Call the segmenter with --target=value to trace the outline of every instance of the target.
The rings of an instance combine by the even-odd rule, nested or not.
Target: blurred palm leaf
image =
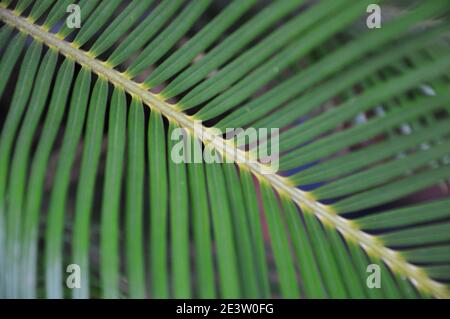
[[[390,298],[447,297],[450,278],[450,218],[448,191],[450,154],[448,13],[450,6],[447,0],[426,1],[398,7],[396,1],[337,0],[331,1],[281,0],[272,2],[236,1],[225,4],[208,0],[121,1],[80,0],[82,29],[71,29],[65,24],[67,1],[3,1],[0,10],[0,94],[2,101],[0,157],[0,297],[107,297],[178,297]],[[281,152],[279,173],[261,174],[262,163],[249,164],[240,160],[266,142],[248,140],[242,145],[230,145],[221,156],[239,155],[236,164],[175,164],[170,158],[173,131],[179,127],[198,134],[193,120],[205,120],[203,129],[240,127],[281,128],[278,145]],[[380,29],[369,30],[364,27],[367,5],[377,3],[395,13]],[[81,289],[66,289],[66,266],[73,263],[81,265]],[[369,289],[366,283],[368,264],[377,264],[381,270],[381,289]]]

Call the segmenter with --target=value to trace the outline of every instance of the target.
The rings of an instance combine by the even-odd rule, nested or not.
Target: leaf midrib
[[[309,193],[301,191],[286,178],[274,173],[265,174],[261,172],[267,172],[267,167],[256,161],[249,161],[252,155],[235,147],[229,142],[214,133],[213,128],[204,127],[196,121],[196,117],[187,115],[178,109],[176,104],[170,104],[164,101],[159,95],[151,93],[142,85],[116,70],[106,62],[101,61],[54,34],[39,26],[34,24],[26,18],[21,17],[12,10],[0,7],[0,18],[6,23],[30,36],[69,58],[120,88],[124,89],[128,94],[140,100],[154,111],[159,112],[169,120],[177,123],[202,141],[205,145],[210,144],[225,157],[233,159],[241,168],[248,169],[257,176],[261,182],[266,182],[278,191],[280,195],[285,196],[294,201],[300,207],[310,211],[324,223],[336,228],[346,239],[355,241],[371,256],[382,259],[392,270],[409,279],[417,288],[438,298],[449,298],[450,294],[445,286],[431,279],[424,270],[407,262],[401,254],[384,246],[379,238],[368,234],[359,229],[357,224],[338,215],[328,206],[323,205],[315,200]]]

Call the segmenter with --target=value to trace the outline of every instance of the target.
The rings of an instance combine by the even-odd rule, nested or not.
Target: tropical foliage
[[[249,298],[391,298],[448,297],[450,277],[450,204],[448,182],[450,178],[449,1],[301,0],[256,1],[166,0],[160,1],[80,0],[81,28],[70,28],[65,22],[69,0],[2,0],[0,11],[0,108],[0,297],[61,297]],[[228,141],[220,156],[227,158],[233,151],[240,155],[234,164],[216,163],[178,164],[171,160],[172,132],[181,126],[195,139],[195,120],[201,120],[206,133],[215,128],[279,128],[279,172],[261,175],[262,163],[249,164],[239,159],[266,142],[247,140],[244,146]],[[369,4],[380,4],[385,18],[380,29],[368,29],[365,24]],[[66,286],[67,268],[72,263],[81,268],[81,288],[70,289]],[[368,288],[368,265],[380,266],[381,288]],[[201,143],[217,145],[205,138]]]

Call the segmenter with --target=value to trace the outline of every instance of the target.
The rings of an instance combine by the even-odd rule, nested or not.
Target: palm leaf
[[[0,9],[0,94],[2,103],[0,153],[0,296],[10,298],[35,297],[226,298],[390,298],[449,297],[450,267],[450,235],[448,190],[450,155],[448,14],[450,6],[446,0],[400,5],[395,1],[331,1],[281,0],[268,3],[251,0],[229,2],[202,0],[95,1],[79,0],[83,27],[73,30],[65,24],[67,1],[2,1]],[[213,150],[225,163],[176,163],[171,156],[178,142],[171,137],[183,127],[190,149]],[[237,128],[281,128],[278,141],[216,137],[216,129]],[[268,172],[266,163],[246,160],[258,156],[257,149],[267,145],[280,148],[279,172]],[[364,26],[367,5],[378,2],[389,14],[381,29],[369,30]],[[81,288],[70,289],[66,284],[66,268],[70,263],[81,266]],[[367,287],[368,265],[380,266],[381,288]]]

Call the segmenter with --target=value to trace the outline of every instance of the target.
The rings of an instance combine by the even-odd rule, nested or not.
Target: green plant
[[[265,4],[252,0],[231,2],[224,6],[211,0],[181,1],[80,0],[82,29],[71,29],[65,24],[67,1],[3,1],[0,10],[1,30],[0,93],[3,103],[0,150],[0,292],[2,297],[207,297],[362,298],[449,297],[450,270],[450,203],[448,191],[450,143],[448,22],[445,17],[450,7],[447,0],[424,1],[399,12],[379,29],[370,30],[355,22],[364,21],[368,4],[395,5],[395,1],[342,0],[326,1],[286,0]],[[237,164],[175,164],[170,158],[171,134],[177,126],[194,133],[194,119],[206,121],[205,132],[232,127],[279,128],[280,173],[259,174],[262,164],[240,161],[247,153],[228,141],[222,157],[237,151]],[[81,289],[65,289],[66,265],[75,263],[81,267]],[[381,289],[369,289],[366,284],[368,264],[381,266]],[[407,197],[439,183],[445,190],[421,201]]]

